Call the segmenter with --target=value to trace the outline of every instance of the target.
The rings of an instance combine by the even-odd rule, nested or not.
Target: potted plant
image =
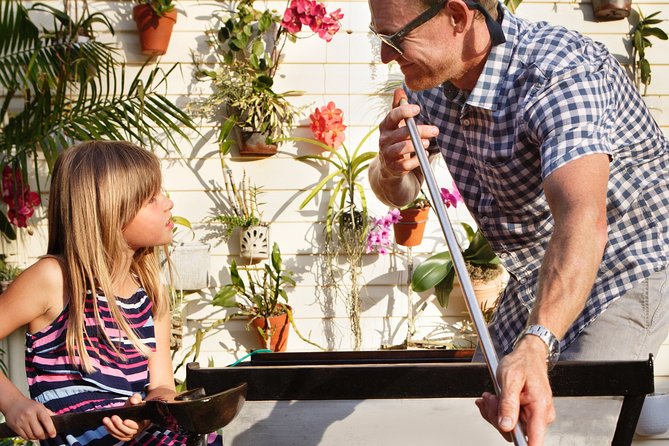
[[[220,27],[209,32],[209,41],[212,51],[208,56],[216,61],[214,70],[198,56],[194,57],[196,68],[196,78],[201,81],[211,81],[214,92],[208,97],[192,104],[196,114],[218,121],[218,142],[224,154],[237,142],[233,130],[238,129],[240,133],[239,149],[242,156],[269,156],[277,152],[276,140],[289,135],[300,109],[293,107],[286,97],[302,93],[296,91],[274,92],[274,79],[282,59],[282,51],[287,41],[295,42],[304,24],[328,43],[340,28],[339,20],[343,17],[339,9],[327,15],[324,4],[311,0],[292,0],[282,16],[273,10],[257,10],[253,0],[240,0],[235,8],[224,12]]]
[[[592,0],[592,6],[594,15],[597,20],[604,21],[620,20],[626,18],[630,15],[632,0]]]
[[[174,26],[177,20],[177,13],[174,0],[136,0],[137,4],[133,9],[133,18],[136,23],[139,32],[142,54],[150,56],[162,55],[166,53]]]
[[[651,69],[650,64],[646,58],[645,49],[652,46],[652,42],[648,38],[655,37],[661,40],[668,40],[667,33],[658,27],[652,26],[660,23],[663,21],[655,18],[661,11],[653,13],[646,17],[639,11],[640,20],[629,33],[632,46],[632,78],[638,90],[644,84],[643,95],[646,95],[647,89],[651,82]]]
[[[467,223],[461,223],[466,232],[469,244],[462,254],[480,306],[484,309],[489,309],[493,306],[501,290],[501,281],[504,271],[500,260],[494,252],[480,230],[474,231]],[[411,283],[412,289],[417,292],[422,292],[434,287],[436,296],[441,306],[445,308],[448,306],[449,298],[454,286],[455,276],[455,270],[451,259],[450,252],[446,251],[433,255],[417,266],[412,276]]]
[[[234,259],[230,267],[231,283],[222,287],[213,298],[213,305],[229,308],[235,307],[239,309],[241,313],[249,318],[248,326],[252,326],[257,333],[262,347],[275,351],[285,351],[288,337],[290,319],[292,319],[291,308],[287,305],[288,299],[285,287],[289,285],[294,286],[295,282],[291,273],[283,269],[280,251],[278,244],[274,242],[270,264],[265,264],[263,269],[245,269],[246,277],[246,283],[242,277]],[[236,297],[240,297],[241,301],[237,301]]]
[[[268,258],[269,252],[269,225],[261,221],[261,214],[258,207],[258,195],[262,192],[259,187],[251,185],[245,171],[244,171],[241,183],[235,184],[232,172],[229,168],[224,168],[224,178],[227,201],[227,207],[224,214],[220,214],[212,218],[212,220],[223,224],[223,236],[226,240],[232,235],[236,228],[240,228],[240,256],[252,262]]]
[[[429,201],[421,194],[420,196],[407,205],[399,209],[399,220],[392,225],[396,243],[408,247],[417,246],[421,243],[431,207]]]
[[[326,274],[323,275],[326,287],[334,287],[337,291],[341,289],[340,279],[341,273],[338,260],[340,252],[346,256],[350,282],[345,297],[347,303],[352,332],[354,339],[354,349],[358,350],[361,345],[361,329],[360,325],[361,307],[359,282],[362,256],[366,251],[369,223],[365,192],[360,178],[378,152],[374,151],[362,152],[362,148],[370,136],[376,131],[376,127],[369,130],[353,150],[349,150],[344,143],[343,112],[331,103],[318,109],[311,116],[311,129],[317,139],[298,137],[287,138],[283,141],[303,142],[313,145],[323,150],[323,154],[297,156],[296,159],[305,162],[316,162],[330,167],[330,171],[319,183],[312,187],[311,191],[299,206],[301,210],[334,180],[334,185],[330,194],[325,222],[325,240]]]

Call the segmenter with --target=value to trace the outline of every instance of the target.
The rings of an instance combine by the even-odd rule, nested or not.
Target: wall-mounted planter
[[[150,56],[162,55],[166,53],[174,26],[177,19],[177,13],[176,9],[165,13],[163,16],[158,16],[153,10],[150,5],[144,4],[133,7],[133,18],[136,22],[140,37],[140,41],[142,49],[142,54]]]
[[[269,226],[263,225],[253,225],[242,229],[240,236],[240,256],[245,259],[253,262],[266,259],[269,257],[270,248],[269,237]]]
[[[207,287],[208,285],[210,262],[210,245],[198,242],[183,242],[178,244],[174,244],[170,249],[170,259],[173,266],[173,287],[178,290],[186,290],[190,291],[199,290]],[[169,272],[165,276],[169,278]]]
[[[592,6],[595,18],[600,21],[607,21],[620,20],[626,18],[630,15],[631,7],[631,0],[592,0]]]
[[[241,131],[241,143],[239,148],[240,156],[259,157],[268,157],[276,154],[278,150],[277,144],[268,144],[266,141],[266,135],[257,132],[247,131]]]

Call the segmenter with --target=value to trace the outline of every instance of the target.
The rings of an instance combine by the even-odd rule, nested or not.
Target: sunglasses
[[[415,18],[400,30],[391,35],[384,34],[377,32],[372,23],[369,27],[371,32],[377,36],[380,40],[401,55],[404,55],[401,44],[407,34],[435,17],[449,0],[441,0]],[[501,25],[491,17],[487,10],[480,4],[473,1],[464,1],[469,8],[477,10],[482,13],[485,19],[488,30],[491,36],[492,44],[494,46],[504,43],[506,40]]]

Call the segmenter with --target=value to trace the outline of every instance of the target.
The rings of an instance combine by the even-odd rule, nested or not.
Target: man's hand
[[[379,157],[382,176],[393,177],[405,175],[419,167],[419,163],[414,154],[415,150],[410,140],[409,131],[405,124],[404,119],[418,115],[420,111],[418,106],[410,104],[400,105],[401,99],[406,99],[406,95],[402,89],[396,89],[394,93],[392,109],[384,119],[379,126],[380,135],[379,144]],[[430,139],[438,135],[438,127],[423,125],[417,125],[422,143],[425,148],[429,147]]]
[[[110,417],[105,417],[103,420],[103,424],[111,435],[119,440],[126,442],[131,440],[150,425],[150,421],[137,422],[133,420],[123,420],[117,415]],[[134,394],[126,401],[126,406],[138,405],[142,403],[142,397],[138,394]]]
[[[511,442],[511,433],[520,419],[523,425],[529,446],[542,446],[548,427],[556,417],[552,399],[552,393],[548,379],[546,359],[546,345],[538,338],[534,336],[525,336],[516,346],[515,350],[501,360],[497,372],[497,376],[501,390],[500,398],[489,393],[484,393],[481,398],[476,400],[476,404],[482,416],[491,424],[500,431],[507,440]]]
[[[408,129],[405,124],[405,119],[416,116],[420,111],[418,106],[410,104],[400,104],[401,99],[406,99],[406,95],[402,89],[396,89],[394,93],[393,108],[386,116],[379,126],[380,135],[379,140],[379,154],[372,162],[369,168],[369,179],[372,190],[383,203],[395,207],[400,207],[412,201],[419,193],[423,178]],[[423,147],[428,148],[430,139],[438,135],[437,127],[426,125],[417,125]]]

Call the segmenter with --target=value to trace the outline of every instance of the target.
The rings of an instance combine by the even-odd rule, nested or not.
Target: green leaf
[[[257,83],[261,86],[265,88],[270,89],[273,85],[273,78],[267,75],[261,75],[256,78]]]
[[[439,303],[443,308],[447,308],[449,303],[450,295],[454,287],[455,269],[451,268],[448,272],[445,278],[436,285],[435,286],[435,294]]]
[[[228,308],[235,307],[238,305],[235,299],[237,292],[233,285],[226,285],[219,289],[219,290],[213,298],[211,303],[216,306]]]
[[[644,59],[640,61],[640,72],[641,82],[646,85],[650,83],[651,77],[651,70],[650,63],[645,59]]]
[[[189,220],[183,217],[179,216],[172,216],[172,221],[176,224],[183,226],[187,228],[192,229],[192,226]]]
[[[12,226],[4,212],[0,211],[0,232],[9,240],[16,240],[16,233],[13,226]]]
[[[230,272],[231,276],[232,286],[239,291],[244,292],[245,290],[245,285],[240,275],[235,261],[233,260],[231,265]]]
[[[650,29],[646,29],[647,33],[644,33],[644,35],[651,36],[653,36],[661,40],[668,40],[669,36],[661,29],[657,28],[648,28]]]
[[[331,173],[320,181],[316,186],[314,186],[312,190],[299,206],[300,211],[313,199],[316,194],[321,191],[326,184],[333,178],[340,174],[340,171],[336,171]]]
[[[434,255],[427,259],[416,267],[412,276],[411,285],[412,289],[417,292],[423,292],[433,287],[446,278],[448,274],[453,268],[450,252],[446,251]]]
[[[255,56],[260,57],[264,52],[264,44],[262,40],[255,40],[252,46],[252,54]]]
[[[272,267],[273,267],[275,271],[280,272],[282,269],[282,262],[280,250],[278,244],[274,241],[271,256]]]

